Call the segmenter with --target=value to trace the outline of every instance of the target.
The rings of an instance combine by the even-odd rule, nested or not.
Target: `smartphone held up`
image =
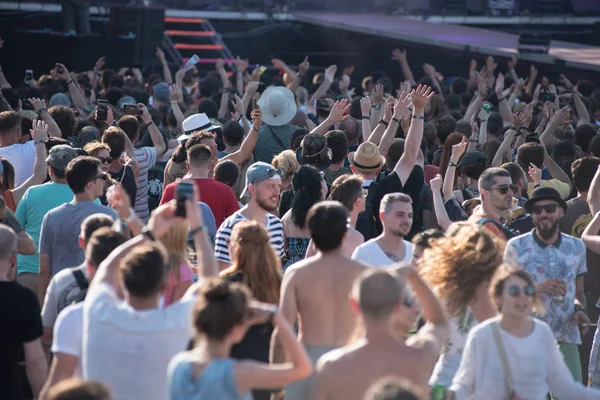
[[[190,181],[180,181],[177,185],[175,192],[176,205],[176,209],[175,216],[186,217],[185,201],[193,199],[194,193],[194,183]]]

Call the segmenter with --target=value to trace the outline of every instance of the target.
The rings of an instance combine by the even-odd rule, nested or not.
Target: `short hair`
[[[226,161],[221,161],[215,166],[214,171],[214,179],[223,183],[231,187],[235,185],[239,178],[240,171],[238,165],[234,161],[230,160],[224,160]]]
[[[297,160],[296,154],[291,150],[285,150],[280,153],[274,156],[272,160],[271,164],[274,168],[284,170],[284,178],[290,179],[293,175],[300,167],[300,165]]]
[[[344,174],[335,179],[331,186],[330,195],[329,200],[341,202],[350,212],[353,211],[355,200],[361,196],[363,190],[362,186],[364,179],[359,175]]]
[[[110,154],[110,148],[107,144],[95,141],[88,143],[83,147],[83,150],[91,156],[96,157],[97,152],[101,150],[105,150],[109,152]]]
[[[492,111],[488,117],[488,121],[487,130],[489,134],[498,135],[502,133],[500,132],[504,125],[503,126],[503,121],[502,117],[499,112],[493,111]]]
[[[598,129],[594,126],[590,124],[582,124],[575,129],[574,134],[574,144],[579,146],[583,152],[589,152],[590,142],[598,133]]]
[[[594,84],[592,81],[585,79],[581,79],[579,80],[578,80],[576,85],[578,90],[584,98],[589,97],[591,96],[594,90]]]
[[[98,169],[101,165],[101,162],[97,158],[89,156],[79,156],[69,162],[65,170],[65,174],[67,182],[74,194],[82,193],[85,191],[85,187],[98,173]]]
[[[12,134],[15,130],[21,126],[21,117],[16,112],[10,111],[5,111],[0,113],[0,135]]]
[[[111,400],[112,398],[110,390],[106,384],[96,381],[83,381],[76,379],[67,379],[52,386],[48,391],[47,400]]]
[[[361,127],[359,123],[356,119],[352,118],[347,118],[339,123],[339,129],[343,131],[346,135],[349,143],[358,144],[361,134]]]
[[[132,143],[135,143],[139,135],[139,123],[137,118],[130,115],[126,115],[121,117],[118,121],[118,127],[122,129],[129,138]]]
[[[16,234],[13,229],[6,225],[0,223],[0,260],[6,260],[13,256],[13,255],[17,249],[17,238]]]
[[[212,158],[212,153],[209,147],[201,144],[198,144],[193,146],[187,150],[187,159],[191,167],[192,166],[205,166],[209,163]]]
[[[109,104],[114,106],[118,106],[118,100],[125,96],[123,90],[117,87],[111,87],[106,91],[105,98]]]
[[[525,182],[526,180],[526,175],[524,175],[524,171],[523,170],[517,163],[513,162],[509,162],[501,165],[500,168],[502,168],[508,171],[510,175],[511,179],[511,180],[515,185],[522,178]]]
[[[85,245],[87,244],[94,232],[102,228],[107,227],[111,228],[114,223],[113,218],[106,214],[97,213],[89,216],[84,219],[81,225],[81,236]]]
[[[530,163],[533,163],[536,167],[541,168],[543,167],[543,163],[546,151],[543,145],[538,143],[532,142],[527,142],[520,146],[517,151],[516,161],[521,167],[524,171],[529,169]]]
[[[458,77],[453,80],[453,81],[451,85],[453,93],[459,95],[464,93],[467,92],[468,86],[468,81],[462,77]]]
[[[600,165],[600,159],[595,157],[583,157],[585,158],[580,158],[574,161],[571,167],[571,172],[574,186],[579,193],[584,193],[588,191],[591,185],[591,183]]]
[[[405,379],[400,379],[396,377],[390,377],[388,378],[383,378],[376,382],[369,388],[365,394],[364,400],[425,400],[426,396],[422,392],[422,390],[413,385],[411,382]]]
[[[162,245],[153,243],[149,244],[143,244],[135,248],[129,253],[125,257],[121,262],[120,271],[125,287],[132,296],[140,298],[150,298],[160,292],[166,280],[167,274],[167,254]]]
[[[393,171],[396,165],[402,156],[404,152],[405,143],[405,139],[399,138],[395,138],[392,142],[385,157],[385,166],[388,171]]]
[[[510,173],[506,169],[498,167],[487,168],[479,177],[478,186],[480,192],[484,189],[489,189],[494,183],[497,177],[510,177]]]
[[[438,139],[443,144],[448,136],[456,130],[456,124],[457,124],[456,120],[452,115],[448,114],[444,114],[440,116],[435,120],[435,126]]]
[[[237,146],[241,144],[244,138],[245,133],[243,128],[240,124],[235,121],[227,121],[222,128],[222,133],[223,137],[227,144],[233,146]]]
[[[185,146],[186,150],[188,150],[192,147],[198,144],[201,144],[203,140],[207,139],[211,139],[215,140],[216,139],[216,135],[214,133],[202,130],[203,131],[194,131],[191,137],[185,142]]]
[[[331,149],[332,155],[331,163],[336,164],[341,163],[345,158],[348,152],[348,139],[346,135],[343,131],[336,130],[330,131],[325,134],[326,139],[327,143],[327,147]]]
[[[600,157],[600,133],[595,136],[590,140],[589,147],[588,149],[591,154],[596,157]]]
[[[63,138],[67,139],[74,136],[77,123],[77,119],[74,112],[68,107],[61,105],[57,105],[49,108],[48,112],[52,118],[58,126],[61,132]]]
[[[398,279],[389,272],[384,269],[369,269],[361,274],[354,282],[352,292],[355,299],[358,303],[360,309],[365,319],[372,321],[379,321],[388,317],[401,300],[402,294],[404,290],[403,285]]]
[[[380,212],[387,213],[389,212],[393,204],[400,202],[412,204],[412,198],[406,194],[402,193],[388,193],[382,198],[380,205]]]
[[[109,255],[118,247],[127,241],[125,237],[121,233],[114,231],[108,227],[102,227],[94,232],[87,243],[85,250],[86,254],[86,259],[94,268],[98,268],[101,263],[108,258]]]
[[[457,94],[449,94],[445,99],[447,105],[449,110],[460,110],[462,107],[462,102],[461,97]]]
[[[298,128],[300,129],[297,129],[291,134],[288,147],[293,151],[296,151],[301,145],[303,138],[309,133],[307,129],[302,128]]]
[[[102,139],[102,143],[105,143],[109,148],[110,156],[114,159],[119,158],[125,149],[125,137],[124,139],[125,132],[120,128],[116,126],[110,126],[103,132]]]
[[[322,201],[312,206],[308,212],[306,219],[307,225],[313,242],[318,250],[325,251],[329,251],[337,249],[342,245],[344,237],[348,229],[348,222],[349,214],[347,209],[340,202],[334,201]]]

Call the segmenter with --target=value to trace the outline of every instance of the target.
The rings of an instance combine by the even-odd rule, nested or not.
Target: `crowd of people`
[[[518,77],[514,58],[502,63],[489,56],[480,67],[472,60],[467,77],[444,78],[432,65],[424,64],[422,79],[415,79],[405,50],[391,51],[406,80],[395,85],[383,70],[358,78],[350,65],[339,72],[335,64],[315,73],[307,57],[294,69],[278,58],[272,60],[277,74],[249,69],[249,61],[238,58],[229,66],[219,59],[214,70],[171,71],[162,50],[156,49],[162,72],[147,75],[102,56],[89,71],[70,72],[63,63],[32,81],[10,84],[0,70],[0,310],[0,398],[45,400],[324,399],[600,399],[600,311],[600,90],[588,80],[551,82],[532,65],[528,77]]]

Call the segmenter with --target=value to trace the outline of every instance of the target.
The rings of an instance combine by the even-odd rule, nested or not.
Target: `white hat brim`
[[[257,103],[261,109],[262,113],[262,121],[268,125],[275,126],[280,126],[288,124],[295,116],[297,112],[297,107],[293,92],[287,88],[279,86],[270,86],[262,94]],[[266,100],[270,94],[275,92],[279,92],[285,97],[288,103],[288,106],[281,115],[274,116],[270,114],[266,104]]]

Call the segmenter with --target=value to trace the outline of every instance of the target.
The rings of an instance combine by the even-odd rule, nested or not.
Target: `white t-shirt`
[[[74,375],[76,377],[81,377],[82,367],[82,361],[81,357],[82,349],[83,325],[83,309],[84,303],[80,302],[66,307],[59,315],[54,326],[53,338],[53,342],[51,350],[54,353],[61,353],[76,357],[80,359]]]
[[[58,316],[67,306],[71,305],[81,292],[81,289],[70,267],[59,272],[53,276],[48,287],[41,314],[43,326],[50,328],[54,326]],[[75,268],[80,269],[87,281],[88,275],[86,265]]]
[[[583,400],[600,399],[600,390],[585,387],[574,380],[559,349],[551,328],[544,322],[534,318],[534,328],[531,334],[523,338],[517,337],[499,328],[502,343],[506,355],[516,394],[526,400],[546,400],[549,391],[557,398]],[[499,317],[495,317],[476,326],[469,334],[460,365],[450,389],[455,392],[457,400],[472,399],[504,400],[509,398],[507,382],[495,341],[492,326],[498,322]]]
[[[19,143],[4,147],[0,147],[0,157],[7,159],[13,166],[15,173],[15,188],[24,183],[27,179],[33,175],[33,170],[35,159],[35,145],[33,139],[23,144],[19,144]]]
[[[352,255],[352,259],[359,261],[374,267],[386,267],[396,263],[397,262],[411,262],[413,251],[413,244],[407,241],[403,241],[406,249],[404,259],[397,261],[390,259],[383,251],[376,242],[377,238],[374,238],[358,246]]]
[[[83,335],[83,376],[85,380],[96,380],[106,383],[111,387],[115,399],[124,400],[164,400],[168,398],[167,383],[167,367],[172,357],[187,348],[192,335],[191,313],[194,297],[186,296],[182,300],[164,309],[136,310],[118,298],[112,287],[105,283],[92,284],[88,291],[84,302]]]

